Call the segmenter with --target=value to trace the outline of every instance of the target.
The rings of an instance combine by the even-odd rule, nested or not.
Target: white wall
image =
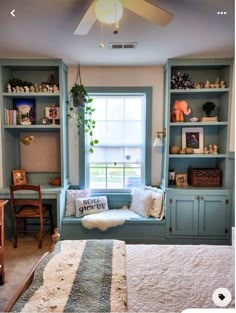
[[[156,131],[162,129],[163,115],[163,70],[162,66],[152,66],[148,67],[81,67],[82,82],[85,86],[100,87],[104,86],[111,87],[121,87],[149,86],[153,87],[153,101],[152,124],[152,141],[154,141],[156,135]],[[69,167],[70,183],[73,184],[79,184],[78,171],[79,173],[78,164],[79,155],[78,150],[78,136],[75,121],[69,121],[69,161],[70,169]],[[152,153],[152,174],[151,183],[156,184],[160,183],[161,171],[161,153],[153,150]],[[68,70],[68,85],[69,91],[75,82],[77,73],[77,66],[71,66]]]
[[[153,86],[153,101],[152,124],[152,140],[153,142],[156,135],[156,131],[162,129],[163,117],[163,66],[151,66],[149,67],[81,67],[82,83],[86,86],[99,87],[106,86],[110,87],[119,86],[127,87],[138,86]],[[70,120],[69,125],[69,161],[70,169],[69,167],[70,183],[73,184],[79,184],[79,178],[78,159],[79,161],[78,136],[77,129],[75,121]],[[151,183],[154,185],[160,183],[161,177],[162,156],[161,153],[153,149],[152,152],[152,172]],[[235,121],[234,96],[234,86],[233,89],[232,100],[231,121],[230,140],[229,151],[235,151],[235,129],[234,125]],[[77,66],[70,66],[68,70],[68,85],[69,91],[75,82],[77,74]]]

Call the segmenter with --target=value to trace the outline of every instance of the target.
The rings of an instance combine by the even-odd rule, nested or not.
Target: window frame
[[[86,87],[88,94],[96,94],[96,93],[100,95],[105,94],[137,94],[143,94],[146,98],[146,123],[145,128],[146,132],[145,141],[145,176],[144,180],[145,185],[151,185],[151,162],[152,140],[152,87]],[[79,135],[79,188],[88,188],[86,181],[86,170],[87,166],[86,161],[86,153],[90,153],[88,152],[80,153],[81,151],[85,151],[85,136],[84,131],[81,131]],[[102,189],[107,192],[111,191],[114,192],[119,192],[123,193],[127,192],[127,189]]]

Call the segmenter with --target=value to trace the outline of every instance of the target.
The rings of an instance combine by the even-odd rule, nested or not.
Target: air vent
[[[132,49],[136,48],[137,44],[137,42],[110,42],[109,44],[112,49]]]

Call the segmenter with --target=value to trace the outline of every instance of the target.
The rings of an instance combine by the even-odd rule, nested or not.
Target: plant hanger
[[[76,80],[70,91],[70,95],[69,107],[68,118],[76,118],[77,122],[77,126],[79,134],[81,130],[82,130],[89,135],[89,143],[88,141],[89,148],[89,152],[92,153],[94,152],[94,145],[98,144],[98,140],[93,138],[93,131],[97,122],[92,118],[93,112],[96,110],[90,105],[94,98],[90,98],[82,82],[80,68],[80,64],[78,64],[78,68],[77,73]],[[79,84],[78,82],[79,79]]]

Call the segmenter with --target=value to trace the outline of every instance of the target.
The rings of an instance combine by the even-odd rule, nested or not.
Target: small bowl
[[[178,154],[180,151],[180,147],[176,146],[171,146],[170,151],[172,154]]]
[[[193,148],[186,148],[186,153],[189,154],[193,154],[194,152]]]
[[[193,122],[197,122],[198,120],[198,118],[197,117],[194,117],[190,118],[190,121]]]

